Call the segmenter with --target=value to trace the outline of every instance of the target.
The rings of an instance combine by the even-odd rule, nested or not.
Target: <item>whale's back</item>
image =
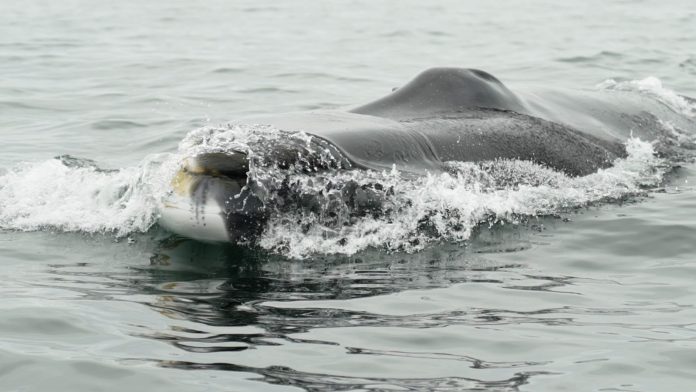
[[[408,83],[383,98],[353,109],[351,112],[399,120],[430,116],[435,114],[462,111],[473,108],[484,108],[514,111],[520,113],[527,112],[521,99],[510,90],[500,81],[489,73],[480,70],[460,68],[431,68],[421,73]]]

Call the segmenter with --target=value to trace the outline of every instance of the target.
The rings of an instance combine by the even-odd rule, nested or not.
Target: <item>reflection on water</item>
[[[205,364],[200,364],[184,362],[161,363],[162,366],[180,369],[208,369],[258,373],[262,376],[259,380],[273,384],[297,386],[309,392],[322,391],[395,391],[495,391],[519,391],[518,387],[527,383],[529,378],[536,374],[549,374],[546,372],[527,372],[517,373],[508,379],[491,381],[487,381],[461,377],[425,378],[369,378],[340,376],[299,372],[287,367],[272,367],[259,369],[223,363]]]
[[[473,356],[428,350],[426,345],[422,351],[393,347],[387,349],[351,346],[331,339],[304,337],[317,329],[367,328],[428,329],[456,325],[487,326],[511,323],[565,323],[568,319],[549,317],[553,310],[523,310],[479,308],[470,303],[463,309],[450,309],[394,312],[387,308],[369,311],[343,306],[353,300],[362,300],[413,290],[445,289],[454,285],[479,284],[527,290],[556,290],[569,283],[570,277],[534,276],[521,264],[495,262],[486,257],[489,253],[521,251],[543,239],[543,225],[554,225],[554,218],[522,226],[499,226],[481,229],[476,239],[467,245],[446,244],[415,254],[387,253],[375,250],[352,256],[321,256],[304,260],[291,260],[259,250],[226,245],[206,244],[160,233],[145,235],[133,241],[133,254],[150,254],[148,263],[129,262],[107,266],[86,262],[49,264],[51,286],[67,288],[81,293],[81,299],[126,301],[143,304],[172,322],[167,329],[158,329],[145,325],[136,336],[167,343],[181,351],[181,359],[152,357],[148,360],[165,368],[218,370],[258,374],[267,383],[296,386],[308,390],[464,390],[515,390],[532,376],[549,372],[533,369],[549,361],[493,361]],[[304,364],[280,359],[267,366],[253,366],[241,353],[256,350],[283,346],[304,347],[310,357],[330,346],[340,349],[342,354],[349,357],[446,362],[474,372],[462,372],[462,377],[418,377],[417,372],[411,377],[364,377],[343,372],[333,374],[300,370]],[[496,369],[495,377],[477,379],[475,370]]]

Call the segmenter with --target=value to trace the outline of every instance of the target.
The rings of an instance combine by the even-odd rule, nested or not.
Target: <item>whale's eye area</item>
[[[235,179],[245,178],[249,169],[248,159],[246,154],[239,152],[234,152],[229,154],[225,153],[208,153],[189,158],[185,161],[182,169],[186,172],[192,174],[205,175],[217,177],[225,177]]]

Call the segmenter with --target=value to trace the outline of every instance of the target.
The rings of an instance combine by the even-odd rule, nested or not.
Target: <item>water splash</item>
[[[384,248],[390,250],[417,251],[434,242],[468,240],[478,225],[505,222],[518,223],[521,217],[552,215],[600,201],[618,200],[644,193],[646,187],[656,186],[669,166],[661,159],[655,157],[651,144],[632,138],[627,145],[629,157],[617,161],[613,167],[585,177],[573,178],[540,165],[525,161],[501,160],[479,163],[449,162],[451,172],[429,174],[423,177],[412,177],[398,171],[346,171],[321,175],[291,174],[282,179],[284,184],[289,184],[280,196],[274,194],[270,199],[283,201],[271,205],[273,214],[259,243],[262,247],[294,257],[303,257],[316,253],[337,253],[352,254],[369,247]]]
[[[156,155],[148,158],[137,166],[116,170],[101,170],[91,161],[65,156],[40,162],[21,163],[0,174],[0,228],[27,231],[50,229],[62,231],[79,231],[89,233],[112,233],[120,237],[136,231],[145,232],[156,222],[159,200],[168,189],[173,165],[177,165],[170,155]]]

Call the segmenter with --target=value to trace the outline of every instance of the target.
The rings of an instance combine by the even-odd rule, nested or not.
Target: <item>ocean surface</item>
[[[226,129],[248,116],[300,110],[345,108],[379,98],[431,66],[456,66],[484,69],[513,89],[534,86],[589,90],[613,88],[644,94],[693,116],[696,110],[676,94],[696,97],[696,8],[691,1],[410,1],[144,1],[32,0],[0,3],[0,391],[562,391],[687,391],[696,389],[696,164],[688,160],[669,164],[654,156],[648,142],[627,139],[630,155],[611,169],[583,179],[560,178],[560,189],[532,185],[495,193],[475,192],[451,178],[428,178],[398,190],[410,209],[395,221],[405,225],[435,203],[466,210],[472,215],[449,238],[417,244],[393,222],[372,221],[372,237],[354,234],[340,249],[287,224],[266,235],[258,248],[204,244],[170,234],[157,225],[159,201],[168,188],[173,165],[192,139],[206,129]],[[402,184],[396,173],[371,173],[387,182]],[[538,177],[556,176],[532,167]]]

